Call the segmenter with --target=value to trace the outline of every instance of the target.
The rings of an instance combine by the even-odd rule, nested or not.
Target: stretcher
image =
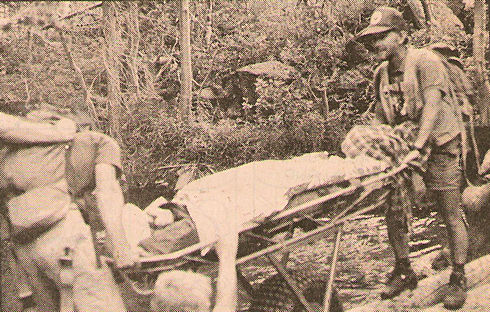
[[[395,187],[395,176],[408,168],[405,164],[395,168],[330,185],[326,185],[294,196],[286,208],[271,215],[259,223],[251,221],[243,227],[239,235],[239,247],[236,261],[239,285],[251,299],[250,311],[342,311],[342,307],[333,284],[342,231],[342,225],[351,218],[370,212],[384,205],[388,198],[391,190]],[[159,272],[179,269],[199,271],[199,267],[213,264],[217,268],[217,258],[212,252],[203,256],[201,251],[212,247],[215,242],[202,242],[168,254],[149,256],[141,258],[141,264],[137,269],[120,273],[124,280],[130,284],[134,291],[140,295],[151,295],[153,285]],[[328,276],[318,276],[318,272],[296,271],[287,269],[289,255],[296,247],[335,233],[335,241],[331,259],[330,270]],[[266,258],[278,273],[257,285],[252,285],[242,273],[239,266],[261,257]]]

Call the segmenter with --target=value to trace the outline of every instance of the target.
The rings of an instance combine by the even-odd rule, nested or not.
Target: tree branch
[[[92,117],[95,121],[98,127],[97,120],[97,116],[95,108],[90,95],[90,91],[87,87],[83,74],[80,68],[75,64],[66,39],[61,28],[58,31],[64,51],[70,65],[75,72],[83,91],[84,101],[86,107],[90,110],[93,115]]]
[[[58,19],[58,21],[66,20],[71,18],[82,14],[88,11],[102,6],[102,2],[98,2],[90,6],[77,11],[73,12]],[[48,24],[41,29],[44,30],[51,28],[56,26],[53,24]]]

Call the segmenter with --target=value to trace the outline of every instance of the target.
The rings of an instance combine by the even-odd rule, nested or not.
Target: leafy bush
[[[284,159],[310,152],[323,151],[337,152],[342,139],[354,123],[365,122],[358,115],[353,106],[344,105],[340,108],[321,115],[313,101],[300,98],[304,89],[301,78],[289,84],[279,80],[259,78],[256,85],[259,97],[253,111],[251,106],[247,120],[239,120],[222,119],[215,123],[209,120],[190,122],[179,119],[177,112],[171,107],[162,106],[158,101],[149,102],[136,106],[135,110],[125,116],[124,127],[125,166],[129,188],[150,189],[171,196],[181,168],[194,167],[201,174],[225,169],[243,164],[251,161],[269,159]],[[162,182],[166,183],[164,187],[157,187]]]

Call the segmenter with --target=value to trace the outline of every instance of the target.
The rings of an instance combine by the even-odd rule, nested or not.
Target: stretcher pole
[[[352,192],[358,189],[384,180],[394,176],[407,168],[408,164],[402,164],[402,165],[389,171],[389,172],[371,177],[357,185],[352,185],[344,189],[316,199],[304,204],[299,205],[293,208],[280,212],[265,221],[277,221],[283,218],[302,212],[306,209],[333,199]],[[193,252],[212,246],[215,242],[211,242],[201,242],[170,254],[150,256],[140,259],[140,263],[149,263],[157,261],[169,261],[174,260]],[[242,230],[245,231],[251,230],[260,224],[256,221],[251,221],[244,225]],[[106,259],[109,261],[114,261],[111,259]],[[260,255],[266,254],[266,252]]]
[[[336,270],[336,266],[338,258],[338,253],[341,239],[343,224],[339,226],[337,231],[333,254],[330,269],[330,273],[328,282],[324,298],[324,312],[329,312],[330,308],[330,305],[332,296],[333,286]]]
[[[288,247],[307,241],[314,239],[319,236],[323,236],[327,234],[325,233],[330,230],[337,225],[341,224],[353,217],[363,214],[376,209],[381,206],[385,202],[381,201],[353,213],[340,219],[333,221],[333,220],[328,223],[309,232],[300,235],[296,237],[286,241],[277,244],[272,246],[267,247],[261,250],[246,256],[242,257],[237,260],[237,264],[241,264],[256,258],[269,254],[274,253],[281,249]]]
[[[330,200],[341,196],[347,194],[351,193],[362,187],[366,187],[372,184],[383,181],[394,176],[398,174],[402,171],[408,168],[409,164],[403,164],[397,167],[386,173],[377,175],[372,177],[368,178],[360,183],[355,185],[351,185],[341,190],[318,198],[290,209],[281,211],[273,216],[270,220],[275,221],[285,217],[287,217],[300,212],[304,212],[304,210],[312,207],[316,205],[321,204]]]

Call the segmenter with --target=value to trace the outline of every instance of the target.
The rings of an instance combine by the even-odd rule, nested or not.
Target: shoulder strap
[[[387,67],[388,67],[388,62],[386,61],[379,65],[376,69],[374,73],[374,82],[375,92],[382,106],[385,116],[386,120],[390,126],[394,124],[395,115],[394,108],[382,93],[383,93],[382,87],[389,84],[389,79]]]

